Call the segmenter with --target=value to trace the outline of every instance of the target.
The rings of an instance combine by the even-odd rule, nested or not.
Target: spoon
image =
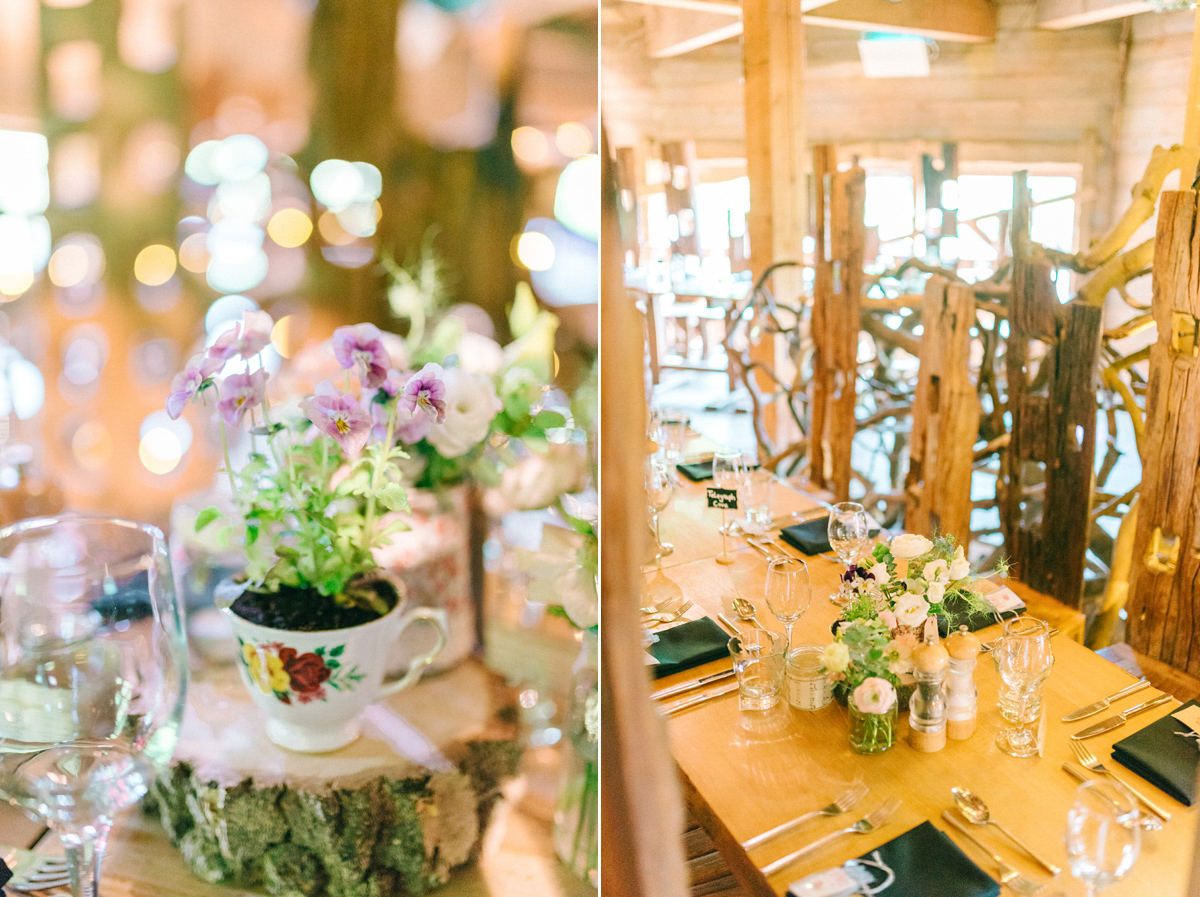
[[[732,606],[735,613],[741,620],[754,623],[755,626],[760,629],[764,628],[756,618],[756,609],[751,602],[743,597],[737,596],[732,599]]]
[[[988,807],[980,798],[970,791],[965,789],[954,787],[951,791],[958,808],[969,822],[981,825],[994,824],[1009,840],[1053,874],[1057,875],[1061,872],[1061,868],[1041,857],[991,817]]]

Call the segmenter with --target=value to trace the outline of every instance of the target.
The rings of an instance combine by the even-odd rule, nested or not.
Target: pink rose
[[[868,677],[852,692],[852,699],[856,708],[862,713],[881,714],[888,712],[896,701],[896,693],[894,687],[886,680],[879,677]]]

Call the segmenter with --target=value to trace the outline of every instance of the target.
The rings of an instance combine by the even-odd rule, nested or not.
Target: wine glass
[[[1038,718],[1027,711],[1031,702],[1038,700],[1040,690],[1050,672],[1054,662],[1048,623],[1031,617],[1022,617],[1010,621],[1000,642],[993,650],[996,665],[1004,685],[1015,700],[1014,712],[1008,726],[999,733],[995,742],[1004,752],[1016,757],[1031,757],[1037,753],[1037,739],[1030,725]]]
[[[786,653],[791,650],[793,625],[808,609],[811,598],[811,588],[808,568],[803,560],[793,557],[774,557],[768,564],[765,588],[765,597],[769,609],[785,627],[787,638]]]
[[[1122,785],[1107,779],[1092,779],[1079,786],[1075,793],[1074,802],[1068,812],[1065,842],[1072,876],[1084,882],[1088,897],[1124,877],[1138,857],[1140,849],[1140,830],[1136,800]]]
[[[831,546],[843,564],[850,566],[861,556],[869,543],[869,518],[863,506],[858,502],[845,501],[831,506],[828,524],[828,536]]]
[[[745,474],[746,466],[742,453],[734,448],[722,447],[715,451],[712,464],[714,486],[722,489],[737,490]],[[720,531],[725,534],[732,534],[733,522],[727,522],[721,526]]]
[[[673,479],[669,467],[662,461],[655,459],[647,460],[645,475],[645,485],[648,507],[650,512],[656,547],[655,559],[660,559],[674,550],[673,544],[662,542],[660,528],[660,513],[667,507],[673,492]]]
[[[73,896],[96,895],[101,860],[116,814],[139,801],[174,751],[184,705],[187,662],[181,607],[176,597],[163,533],[151,526],[113,519],[62,517],[28,520],[0,530],[0,795],[51,827],[66,848]]]

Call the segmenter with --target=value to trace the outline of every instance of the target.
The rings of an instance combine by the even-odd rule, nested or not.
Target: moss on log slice
[[[344,749],[324,754],[300,754],[281,749],[266,738],[263,720],[232,668],[201,676],[190,684],[188,707],[172,769],[155,784],[148,800],[194,874],[207,882],[232,884],[280,895],[360,897],[426,893],[449,880],[454,868],[475,860],[502,781],[514,775],[520,752],[513,693],[478,663],[469,662],[372,706],[364,714],[364,735]]]

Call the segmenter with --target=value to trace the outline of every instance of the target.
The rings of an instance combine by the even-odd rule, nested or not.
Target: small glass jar
[[[822,649],[816,646],[799,646],[789,654],[787,666],[787,693],[789,704],[801,710],[818,710],[828,705],[833,697],[833,685],[828,676],[823,670]]]
[[[851,749],[857,753],[866,755],[882,753],[892,747],[896,740],[897,724],[897,702],[893,701],[889,709],[883,713],[868,713],[858,710],[852,695],[848,701],[849,719],[849,740]]]

